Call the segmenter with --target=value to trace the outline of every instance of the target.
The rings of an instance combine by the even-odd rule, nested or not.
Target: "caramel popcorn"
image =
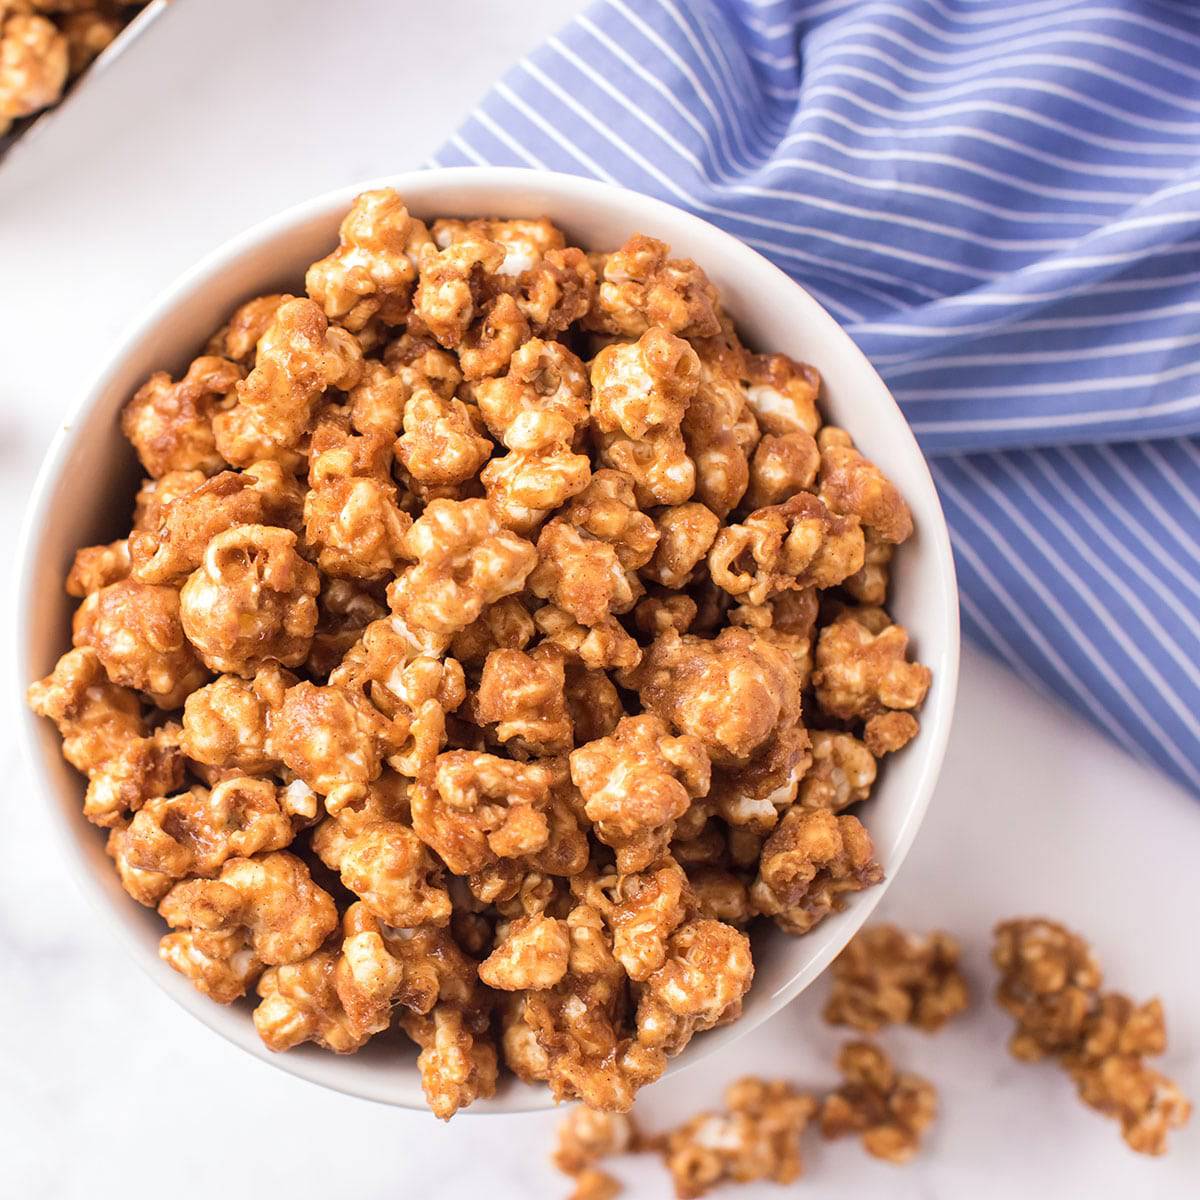
[[[565,657],[561,649],[544,642],[529,654],[517,649],[498,649],[489,653],[484,665],[476,698],[475,717],[482,724],[494,724],[496,740],[523,756],[548,756],[570,750],[574,744],[572,719],[567,705],[565,674]]]
[[[320,399],[329,387],[347,391],[359,381],[362,371],[362,349],[351,333],[328,323],[321,309],[309,299],[285,301],[278,309],[258,343],[255,366],[248,376],[237,384],[237,403],[216,415],[211,425],[218,450],[226,462],[243,467],[264,458],[292,464],[298,456],[298,445]]]
[[[600,1112],[578,1104],[569,1111],[558,1127],[556,1148],[552,1157],[554,1163],[563,1173],[578,1176],[604,1158],[632,1151],[638,1144],[638,1133],[632,1118],[625,1114]]]
[[[68,83],[78,77],[112,42],[147,0],[122,0],[111,4],[88,0],[11,0],[0,7],[0,137],[6,132],[14,119],[29,117],[59,102]]]
[[[800,781],[798,792],[799,803],[805,808],[824,809],[836,813],[868,797],[877,775],[876,760],[868,747],[852,735],[824,730],[813,730],[811,736],[811,765]]]
[[[531,543],[503,529],[483,500],[432,500],[404,538],[404,553],[415,560],[388,588],[390,607],[411,626],[450,636],[473,623],[487,606],[520,591],[537,562],[537,552]]]
[[[833,515],[818,498],[801,491],[783,504],[753,512],[742,524],[726,526],[717,536],[708,559],[713,582],[733,596],[744,597],[750,604],[760,604],[781,591],[811,587],[824,588],[834,587],[862,567],[864,550],[863,533],[854,519]]]
[[[179,472],[165,477],[159,483],[171,483],[171,490],[157,489],[155,507],[129,536],[130,575],[141,583],[181,586],[201,564],[211,540],[238,525],[278,526],[296,531],[300,526],[304,494],[296,480],[272,461],[253,464],[244,472],[224,471],[189,487]]]
[[[786,654],[747,630],[728,628],[713,640],[667,631],[657,638],[628,682],[637,688],[644,705],[682,732],[698,737],[716,765],[744,765],[779,730],[793,724],[799,715],[799,687]]]
[[[171,588],[148,585],[124,579],[87,596],[74,617],[74,644],[94,649],[111,682],[141,691],[162,709],[178,708],[186,696],[206,681],[207,675],[184,631],[180,616],[180,594]]]
[[[304,284],[311,299],[321,306],[326,316],[349,330],[359,332],[376,316],[387,325],[398,325],[406,318],[417,278],[417,259],[423,248],[432,245],[429,233],[424,223],[411,217],[397,194],[389,188],[361,193],[340,225],[338,249],[309,267]]]
[[[910,510],[894,484],[874,465],[849,444],[844,444],[835,436],[845,432],[827,427],[821,434],[820,475],[820,496],[831,511],[848,516],[856,516],[863,527],[871,529],[884,543],[895,544],[903,542],[912,534],[913,526]]]
[[[924,937],[909,933],[891,925],[876,925],[859,932],[832,965],[833,989],[823,1013],[829,1024],[849,1026],[870,1034],[889,1024],[906,1022],[930,1033],[940,1028],[950,1019],[965,1010],[969,1001],[967,986],[958,966],[959,950],[957,940],[940,931]]]
[[[664,851],[673,833],[675,820],[687,810],[691,799],[707,793],[710,775],[709,759],[700,740],[691,736],[673,737],[663,721],[652,715],[622,718],[612,736],[595,740],[571,753],[571,778],[584,797],[586,815],[594,823],[597,838],[616,849],[620,872],[631,873],[644,868]]]
[[[661,241],[635,234],[618,251],[602,257],[597,295],[590,313],[583,319],[587,328],[636,338],[653,326],[660,326],[668,332],[683,337],[709,337],[719,332],[716,291],[700,267],[690,260],[669,258],[669,247]]]
[[[217,447],[214,426],[214,415],[232,404],[235,390],[242,379],[242,371],[237,365],[219,357],[203,356],[192,362],[184,376],[176,382],[164,371],[154,374],[126,406],[122,414],[122,431],[133,445],[147,473],[157,478],[170,472],[198,470],[207,475],[215,474],[226,465]]]
[[[1145,1063],[1144,1057],[1164,1053],[1167,1042],[1162,1004],[1156,999],[1139,1006],[1120,993],[1101,991],[1104,976],[1090,948],[1080,936],[1045,918],[1007,920],[996,927],[992,958],[1002,975],[996,994],[997,1002],[1017,1020],[1017,1028],[1008,1046],[1015,1058],[1030,1062],[1053,1056],[1071,1076],[1084,1103],[1119,1122],[1125,1142],[1136,1152],[1157,1155],[1165,1153],[1167,1132],[1187,1124],[1192,1106],[1175,1083]]]
[[[798,936],[883,875],[864,826],[841,810],[868,797],[885,760],[914,737],[930,673],[907,657],[907,633],[886,615],[892,558],[912,527],[902,496],[839,428],[821,426],[818,373],[802,362],[749,352],[701,267],[640,234],[610,253],[588,254],[546,218],[417,219],[391,188],[358,197],[325,256],[280,291],[244,298],[178,379],[159,370],[127,399],[120,423],[144,470],[130,522],[76,553],[65,586],[77,599],[72,648],[28,693],[32,709],[57,723],[66,759],[84,775],[83,817],[104,829],[122,887],[168,922],[161,955],[213,998],[228,1004],[258,984],[257,1033],[277,1052],[305,1043],[347,1054],[396,1029],[412,1040],[429,1106],[441,1118],[495,1092],[500,1067],[590,1106],[594,1130],[630,1128],[614,1119],[696,1034],[737,1018],[754,973],[750,937],[765,918]],[[681,1134],[681,1179],[791,1178],[807,1100],[775,1086],[747,1084],[732,1098],[720,1146]],[[1149,1136],[1151,1075],[1115,1061],[1108,1029],[1142,1021],[1111,1009],[1076,1068],[1091,1100]],[[81,62],[112,30],[107,8],[76,5],[65,40]],[[579,1200],[611,1194],[596,1135],[571,1158]],[[911,959],[897,954],[888,985],[928,1012]]]
[[[860,1136],[864,1149],[873,1156],[895,1164],[907,1162],[919,1151],[922,1137],[937,1116],[937,1094],[933,1085],[916,1074],[896,1071],[890,1059],[882,1050],[866,1042],[850,1042],[842,1048],[837,1062],[845,1080],[842,1086],[825,1097],[819,1109],[819,1125],[823,1138],[832,1139],[851,1134]]]
[[[787,811],[762,847],[758,876],[750,892],[757,912],[772,918],[783,931],[801,936],[831,912],[842,911],[845,894],[879,884],[884,874],[875,859],[871,837],[854,816],[836,816],[824,809],[796,808]]]
[[[11,120],[29,115],[56,102],[60,96],[68,75],[69,59],[69,43],[63,33],[46,17],[17,11],[8,16],[0,9],[0,134]]]
[[[813,682],[818,703],[825,712],[841,719],[861,719],[867,722],[896,710],[912,709],[922,702],[930,686],[931,674],[927,667],[907,660],[908,634],[902,626],[889,624],[876,634],[852,617],[843,617],[821,630],[816,646]],[[876,740],[883,736],[881,727],[875,724],[872,739],[882,746],[887,743]]]
[[[338,923],[333,899],[313,882],[305,864],[291,854],[280,851],[257,858],[232,858],[226,862],[217,879],[191,879],[175,884],[159,903],[159,913],[175,932],[165,935],[160,942],[160,956],[206,994],[223,1004],[240,997],[265,966],[301,961],[316,950]]]
[[[202,565],[190,576],[179,593],[180,619],[185,633],[207,668],[252,677],[259,667],[273,662],[290,667],[298,666],[307,656],[317,621],[316,595],[320,584],[316,569],[297,553],[297,535],[287,530],[257,525],[241,525],[217,535],[208,543]]]
[[[408,822],[407,780],[387,773],[369,787],[365,799],[342,808],[335,817],[327,817],[312,834],[312,848],[329,868],[338,872],[345,887],[355,894],[373,915],[393,928],[406,929],[424,925],[443,926],[451,919],[451,899],[441,880],[441,870]]]
[[[217,783],[211,790],[197,786],[176,796],[162,796],[146,801],[127,826],[111,832],[108,848],[127,891],[144,905],[156,906],[175,881],[190,877],[213,878],[229,858],[251,856],[263,851],[281,850],[290,844],[294,836],[292,821],[280,802],[276,785],[265,778],[233,777]]]
[[[747,1077],[734,1082],[725,1092],[726,1113],[702,1112],[659,1139],[666,1164],[680,1200],[703,1196],[712,1188],[725,1181],[745,1184],[765,1179],[782,1184],[795,1182],[802,1174],[800,1139],[817,1108],[817,1100],[783,1082]]]

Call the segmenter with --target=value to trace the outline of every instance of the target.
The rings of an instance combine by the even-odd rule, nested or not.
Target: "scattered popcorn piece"
[[[835,960],[831,969],[833,988],[822,1015],[831,1024],[848,1026],[872,1034],[888,1024],[907,1023],[932,1033],[969,1006],[969,991],[958,966],[959,947],[954,938],[940,931],[924,937],[884,924],[862,929]]]
[[[851,1134],[859,1136],[865,1149],[873,1156],[895,1164],[902,1164],[914,1157],[920,1148],[922,1138],[937,1116],[937,1094],[933,1084],[914,1074],[896,1071],[890,1059],[882,1050],[866,1042],[851,1042],[843,1046],[837,1062],[846,1082],[822,1100],[819,1112],[819,1125],[823,1138],[833,1139]]]
[[[1122,993],[1101,991],[1103,973],[1084,939],[1045,917],[1004,921],[996,927],[992,959],[1002,974],[996,995],[998,1003],[1017,1019],[1017,1028],[1009,1045],[1014,1057],[1030,1062],[1053,1056],[1070,1075],[1083,1102],[1119,1122],[1125,1142],[1138,1153],[1160,1155],[1166,1152],[1168,1131],[1188,1123],[1192,1106],[1177,1084],[1144,1062],[1146,1056],[1163,1054],[1167,1045],[1164,1013],[1159,999],[1138,1006]]]

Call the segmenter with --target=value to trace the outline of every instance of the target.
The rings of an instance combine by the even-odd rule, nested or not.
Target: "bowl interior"
[[[883,384],[848,337],[812,298],[763,258],[727,234],[663,203],[592,181],[516,170],[458,169],[409,174],[342,189],[272,218],[210,256],[159,301],[114,355],[111,367],[64,425],[43,467],[27,518],[19,580],[17,686],[46,674],[69,643],[70,602],[61,586],[76,547],[124,535],[139,474],[133,453],[119,432],[119,413],[128,396],[155,370],[181,371],[236,304],[258,293],[301,289],[305,267],[336,244],[338,222],[356,193],[366,186],[395,185],[418,216],[550,216],[575,244],[598,249],[616,247],[634,230],[659,237],[706,268],[747,344],[814,363],[823,373],[825,417],[851,431],[858,445],[890,474],[913,508],[917,533],[894,562],[892,612],[913,636],[914,651],[934,672],[933,686],[921,713],[922,733],[910,747],[887,762],[874,793],[861,810],[889,878],[895,874],[922,819],[945,750],[956,682],[958,649],[957,601],[949,539],[930,475],[907,425]],[[411,1048],[390,1037],[377,1038],[355,1056],[340,1057],[306,1046],[275,1056],[262,1046],[249,1019],[248,1002],[225,1009],[211,1002],[156,957],[162,922],[125,895],[104,852],[104,835],[81,817],[82,779],[61,759],[59,739],[51,724],[24,713],[34,777],[44,788],[81,883],[144,969],[183,1006],[234,1043],[300,1076],[347,1093],[406,1107],[425,1108]],[[848,907],[799,940],[769,929],[755,935],[756,977],[739,1023],[699,1036],[671,1066],[676,1071],[759,1024],[816,977],[863,923],[887,884],[852,896]],[[475,1105],[471,1111],[522,1111],[550,1107],[548,1092],[509,1080],[495,1099]]]

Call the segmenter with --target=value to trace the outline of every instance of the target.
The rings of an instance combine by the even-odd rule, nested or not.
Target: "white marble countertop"
[[[124,325],[180,271],[231,233],[296,200],[357,178],[418,165],[454,127],[493,76],[578,6],[578,0],[443,0],[435,6],[376,0],[182,0],[0,168],[0,554],[10,561],[25,495],[52,430]],[[1125,1149],[1115,1126],[1080,1106],[1060,1072],[1015,1063],[1004,1048],[1009,1023],[990,1002],[989,929],[999,916],[1046,911],[1092,936],[1114,986],[1163,997],[1172,1029],[1165,1069],[1200,1097],[1200,961],[1194,936],[1200,911],[1200,806],[1166,781],[1131,762],[1074,717],[1028,690],[1000,667],[968,649],[964,660],[959,713],[944,774],[925,828],[879,914],[922,930],[942,924],[963,938],[978,1002],[970,1014],[933,1039],[905,1030],[884,1035],[899,1060],[938,1083],[944,1112],[918,1161],[899,1169],[869,1160],[855,1144],[807,1141],[807,1182],[824,1197],[859,1197],[884,1187],[894,1200],[1074,1196],[1125,1198],[1195,1196],[1200,1175],[1200,1121],[1177,1136],[1166,1160],[1144,1160]],[[565,1195],[568,1187],[545,1163],[555,1116],[460,1117],[451,1124],[334,1095],[272,1069],[225,1044],[162,997],[109,939],[72,884],[18,756],[10,709],[0,731],[0,766],[7,784],[0,877],[0,1195],[32,1200],[66,1197],[350,1196],[380,1200],[427,1194],[443,1197]],[[650,1128],[717,1102],[725,1082],[751,1070],[818,1087],[832,1085],[839,1034],[820,1023],[821,981],[786,1011],[723,1054],[646,1093],[638,1108]],[[637,1198],[671,1194],[656,1162],[618,1168]],[[727,1194],[766,1198],[778,1193],[766,1185]],[[12,627],[7,593],[2,627]]]

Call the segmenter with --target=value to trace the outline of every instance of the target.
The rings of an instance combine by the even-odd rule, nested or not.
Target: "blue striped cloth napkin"
[[[953,535],[967,634],[1034,684],[1052,690],[1128,750],[1200,793],[1200,7],[1178,0],[606,0],[587,10],[500,81],[436,158],[441,165],[502,164],[567,171],[616,182],[675,203],[727,229],[781,265],[835,315],[884,375],[931,460]]]

